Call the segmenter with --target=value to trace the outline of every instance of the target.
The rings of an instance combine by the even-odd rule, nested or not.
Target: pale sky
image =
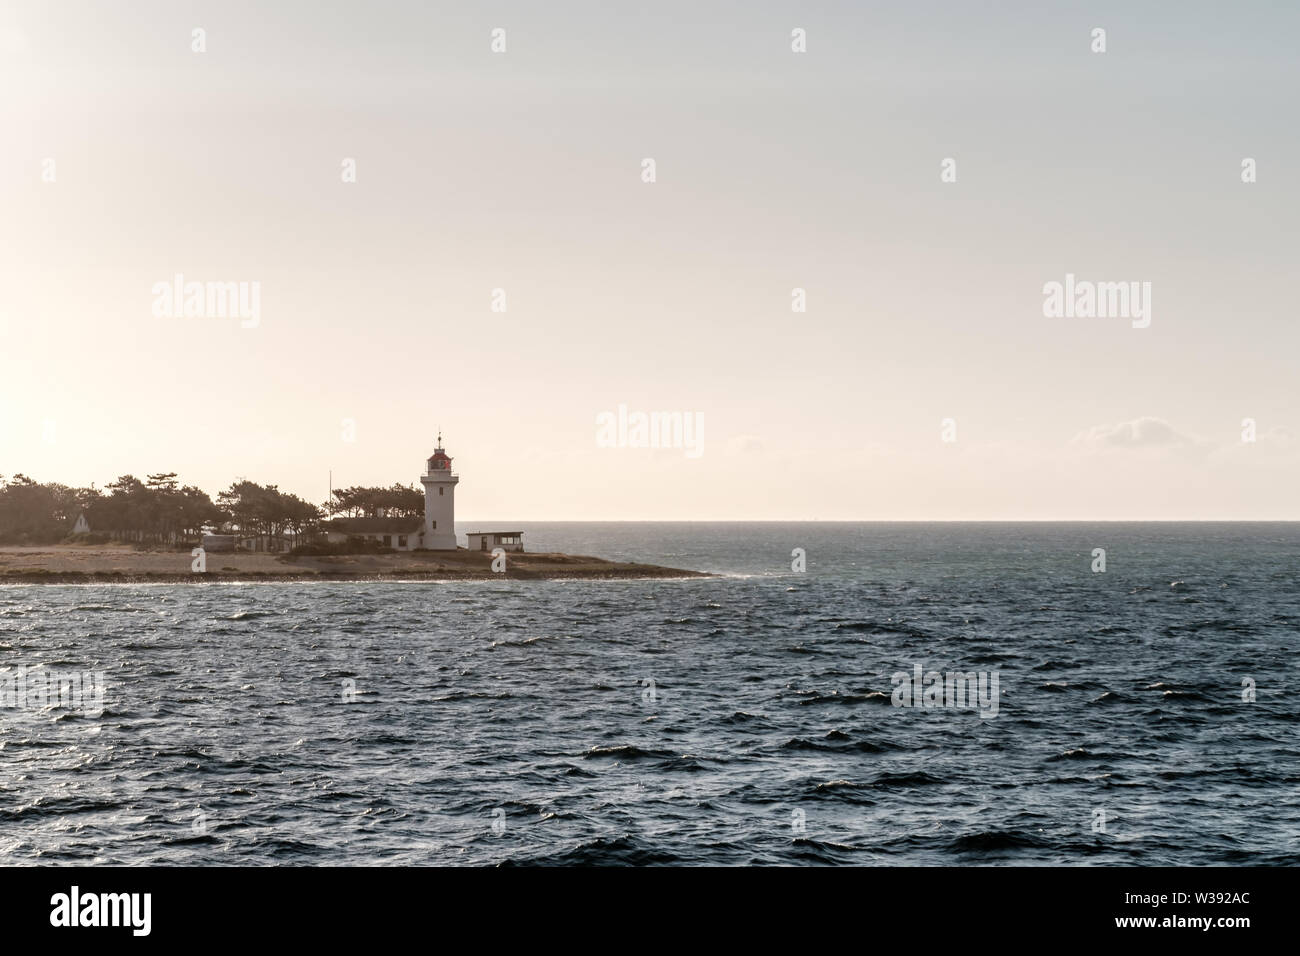
[[[513,3],[8,2],[0,11],[0,472],[81,485],[167,469],[214,494],[240,476],[324,501],[331,468],[336,486],[416,481],[441,426],[460,475],[457,520],[664,519],[1300,519],[1300,333],[1294,295],[1300,186],[1298,7],[1280,3]],[[1043,286],[1070,273],[1082,280],[1152,283],[1151,326],[1134,329],[1127,318],[1045,318]],[[596,417],[619,407],[703,416],[703,453],[598,446]],[[193,281],[260,283],[260,320],[155,317],[152,288],[179,273]],[[806,289],[807,312],[791,312],[791,289]],[[807,53],[791,52],[793,29],[806,30]],[[1242,183],[1242,159],[1256,160],[1257,182]],[[956,160],[956,182],[940,182],[943,159]],[[492,29],[505,29],[506,53],[492,53]],[[1092,53],[1094,27],[1106,29],[1106,52]],[[493,289],[505,289],[507,312],[491,311]],[[344,159],[356,159],[356,183],[341,181]],[[656,182],[642,182],[642,159],[655,159]],[[943,419],[956,420],[956,442],[941,441]],[[192,52],[193,29],[205,30],[206,52]]]

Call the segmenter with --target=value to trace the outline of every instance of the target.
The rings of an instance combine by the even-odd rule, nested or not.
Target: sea
[[[1295,865],[1300,862],[1300,523],[802,523],[518,523],[529,551],[556,551],[714,572],[716,577],[662,580],[5,586],[0,596],[0,864],[371,865]],[[17,674],[79,674],[102,695],[19,698]]]

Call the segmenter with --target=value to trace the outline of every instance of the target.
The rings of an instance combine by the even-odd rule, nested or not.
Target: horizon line
[[[974,518],[940,519],[918,518],[835,518],[831,519],[809,518],[700,518],[693,519],[561,518],[519,519],[507,519],[516,523],[538,523],[542,522],[579,524],[584,523],[658,523],[671,524],[716,523],[753,524],[758,523],[789,523],[860,524],[864,523],[931,524],[983,524],[1076,523],[1254,523],[1263,524],[1300,523],[1300,518]],[[464,519],[466,523],[485,520],[501,523],[501,519]],[[463,520],[456,518],[457,525]]]

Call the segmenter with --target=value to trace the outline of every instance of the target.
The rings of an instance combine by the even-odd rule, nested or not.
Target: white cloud
[[[1145,416],[1130,421],[1113,424],[1098,425],[1078,434],[1071,440],[1071,444],[1100,449],[1194,448],[1204,445],[1203,439],[1179,431],[1163,419]]]

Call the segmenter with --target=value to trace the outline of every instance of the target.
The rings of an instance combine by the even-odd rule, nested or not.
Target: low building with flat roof
[[[496,531],[492,532],[481,532],[467,533],[469,550],[493,551],[496,547],[506,551],[523,552],[522,531]]]

